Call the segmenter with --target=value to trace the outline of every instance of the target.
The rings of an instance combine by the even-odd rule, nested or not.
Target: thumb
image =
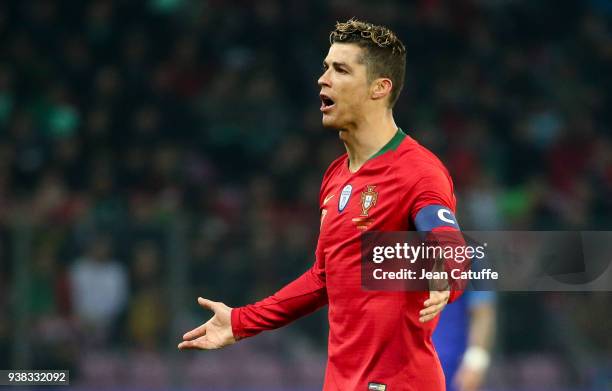
[[[217,312],[215,311],[216,305],[217,303],[207,299],[200,297],[198,297],[197,301],[200,306],[206,309],[208,309],[214,312]]]

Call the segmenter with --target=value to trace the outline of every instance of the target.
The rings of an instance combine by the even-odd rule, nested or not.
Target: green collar
[[[393,150],[397,149],[397,148],[405,138],[407,135],[403,132],[401,128],[398,128],[397,132],[396,133],[392,139],[375,154],[369,159],[367,160],[370,160],[379,156],[389,151],[389,150]]]

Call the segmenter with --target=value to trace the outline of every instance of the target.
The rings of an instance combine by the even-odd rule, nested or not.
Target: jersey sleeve
[[[446,171],[441,168],[436,167],[432,169],[427,169],[422,177],[416,181],[409,194],[410,216],[412,226],[418,231],[431,233],[439,244],[445,246],[464,246],[465,242],[459,233],[460,227],[455,215],[456,203],[452,181]],[[462,295],[463,289],[460,283],[456,281],[449,281],[451,285],[449,303],[454,301]],[[463,268],[468,266],[453,261],[451,266]],[[445,261],[445,267],[450,268],[450,264]]]
[[[283,326],[322,307],[328,303],[326,284],[325,265],[324,253],[319,242],[315,254],[315,262],[313,266],[298,278],[285,286],[273,295],[253,304],[233,309],[231,313],[232,330],[235,338],[240,339],[253,336],[263,331],[275,329]],[[341,159],[337,159],[328,169],[324,175],[319,198],[319,205],[322,205],[324,193],[331,174]]]
[[[273,295],[253,304],[233,309],[231,313],[232,330],[235,338],[240,339],[256,335],[262,331],[275,329],[285,325],[326,305],[328,301],[325,280],[324,265],[317,259],[314,265],[302,275],[281,289]]]
[[[420,178],[416,182],[411,188],[408,195],[410,208],[410,218],[414,223],[419,212],[424,208],[431,205],[439,205],[448,208],[454,215],[456,206],[456,202],[453,185],[449,175],[439,167],[425,169],[425,174]]]

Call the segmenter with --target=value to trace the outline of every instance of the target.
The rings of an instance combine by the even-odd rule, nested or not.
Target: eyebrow
[[[350,70],[352,69],[351,66],[344,62],[342,62],[334,61],[333,63],[332,61],[332,66],[337,67],[341,66],[345,67]],[[327,67],[328,65],[327,61],[323,61],[323,66]]]

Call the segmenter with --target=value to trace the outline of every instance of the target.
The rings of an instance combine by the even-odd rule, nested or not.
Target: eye
[[[336,72],[340,73],[341,74],[347,74],[348,72],[345,68],[339,67],[335,67]]]

